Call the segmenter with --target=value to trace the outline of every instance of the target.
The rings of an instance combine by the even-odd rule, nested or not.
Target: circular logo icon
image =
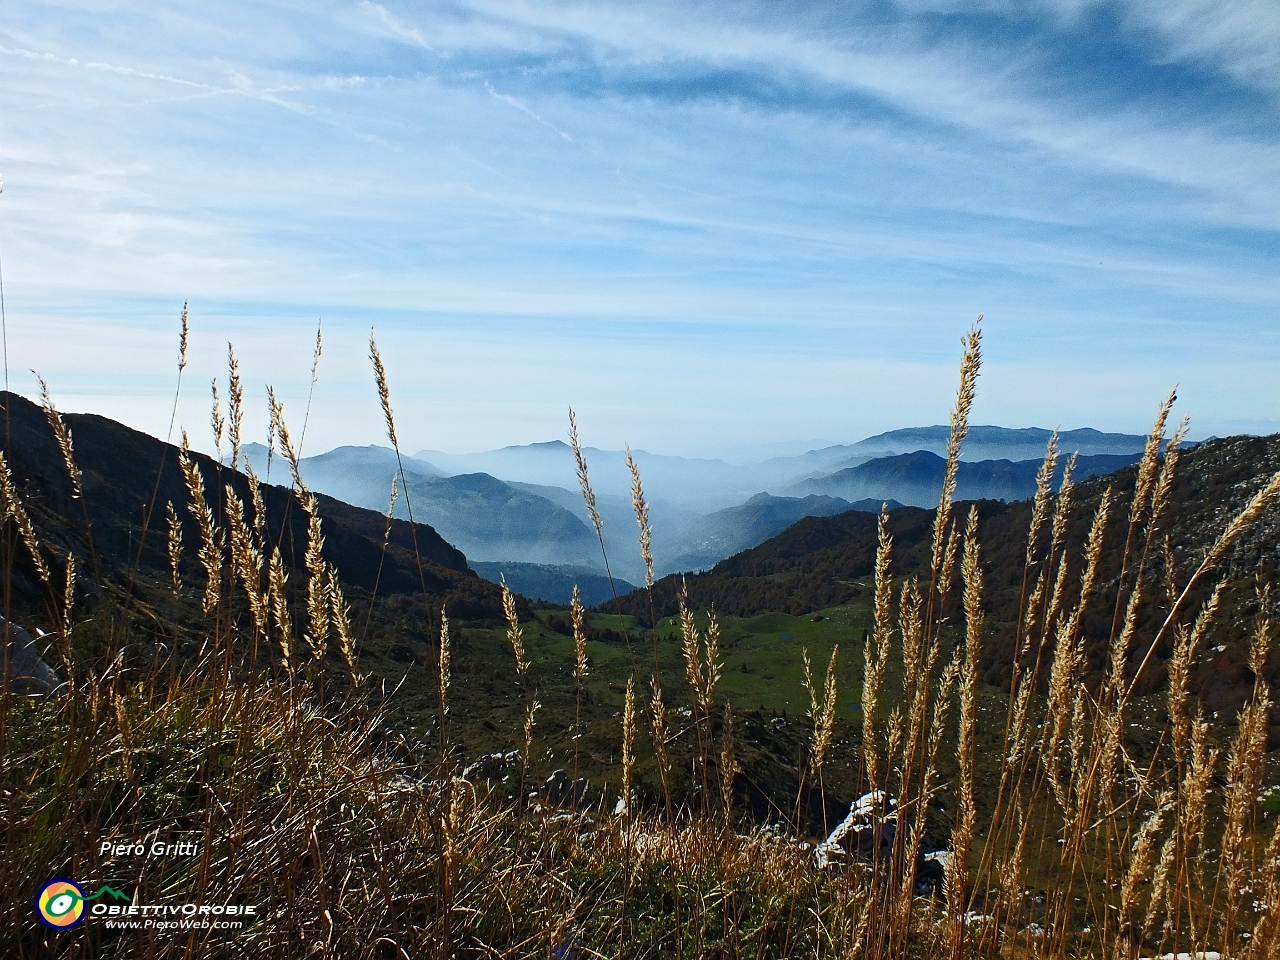
[[[36,912],[44,923],[56,929],[68,929],[82,922],[85,910],[85,892],[77,883],[66,879],[56,878],[46,883],[35,898]]]

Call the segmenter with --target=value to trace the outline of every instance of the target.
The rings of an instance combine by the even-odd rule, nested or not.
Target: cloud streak
[[[1275,379],[1225,375],[1236,352],[1265,368],[1280,359],[1275,278],[1280,252],[1280,114],[1275,103],[1278,18],[1265,7],[1239,2],[946,2],[753,4],[466,1],[445,5],[325,2],[310,8],[251,2],[232,15],[186,0],[158,9],[137,1],[108,23],[86,2],[46,8],[19,0],[0,28],[0,240],[13,322],[71,325],[65,357],[38,335],[21,338],[24,365],[79,379],[75,347],[125,316],[164,330],[184,298],[214,327],[300,329],[322,312],[335,338],[374,319],[410,353],[439,335],[452,338],[461,384],[521,382],[528,403],[558,411],[560,385],[525,376],[520,359],[563,351],[609,377],[583,377],[578,406],[616,409],[610,385],[639,383],[661,357],[689,357],[689,368],[662,386],[678,394],[700,375],[703,433],[641,389],[629,400],[678,446],[727,435],[736,409],[742,441],[762,422],[776,439],[820,434],[850,440],[873,419],[850,409],[811,428],[816,402],[765,410],[743,395],[723,357],[762,376],[828,390],[831,410],[855,401],[830,371],[809,382],[806,363],[867,378],[867,362],[946,368],[956,333],[980,311],[988,313],[992,349],[1020,379],[1093,383],[1129,368],[1146,372],[1107,390],[1108,407],[1058,392],[1059,421],[1131,428],[1149,416],[1151,384],[1201,383],[1202,416],[1265,422],[1280,406]],[[991,419],[1025,423],[1026,401],[993,387]],[[85,397],[132,396],[125,373],[95,378]],[[363,428],[337,405],[334,436],[364,443]],[[924,415],[904,399],[901,422]],[[493,412],[487,400],[450,407]],[[439,374],[423,349],[421,376]]]

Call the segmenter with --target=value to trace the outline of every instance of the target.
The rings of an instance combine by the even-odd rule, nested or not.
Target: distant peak
[[[548,450],[569,449],[569,445],[559,439],[556,440],[532,443],[524,445],[513,445],[503,448],[508,450],[519,449],[531,449]]]

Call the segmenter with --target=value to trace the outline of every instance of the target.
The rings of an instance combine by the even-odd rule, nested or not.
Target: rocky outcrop
[[[40,697],[61,696],[66,686],[56,671],[42,659],[36,641],[26,629],[0,616],[0,629],[5,639],[5,659],[8,665],[9,688],[12,692]]]

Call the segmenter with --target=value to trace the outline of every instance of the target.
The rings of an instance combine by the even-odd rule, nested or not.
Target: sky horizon
[[[1146,433],[1160,400],[1176,384],[1194,436],[1280,432],[1280,8],[1260,0],[994,0],[768,4],[338,0],[241,4],[232,12],[185,0],[164,4],[15,1],[0,28],[0,248],[10,387],[33,397],[38,369],[62,410],[100,413],[164,437],[175,383],[179,310],[190,301],[191,346],[178,421],[209,451],[209,379],[225,390],[226,341],[234,341],[250,396],[245,439],[266,439],[265,383],[276,386],[296,435],[306,408],[317,319],[325,334],[305,452],[386,441],[366,350],[371,326],[386,357],[402,448],[466,452],[564,438],[571,404],[587,445],[714,457],[741,445],[818,438],[844,444],[891,429],[945,422],[955,394],[960,335],[983,313],[984,363],[973,422]]]

